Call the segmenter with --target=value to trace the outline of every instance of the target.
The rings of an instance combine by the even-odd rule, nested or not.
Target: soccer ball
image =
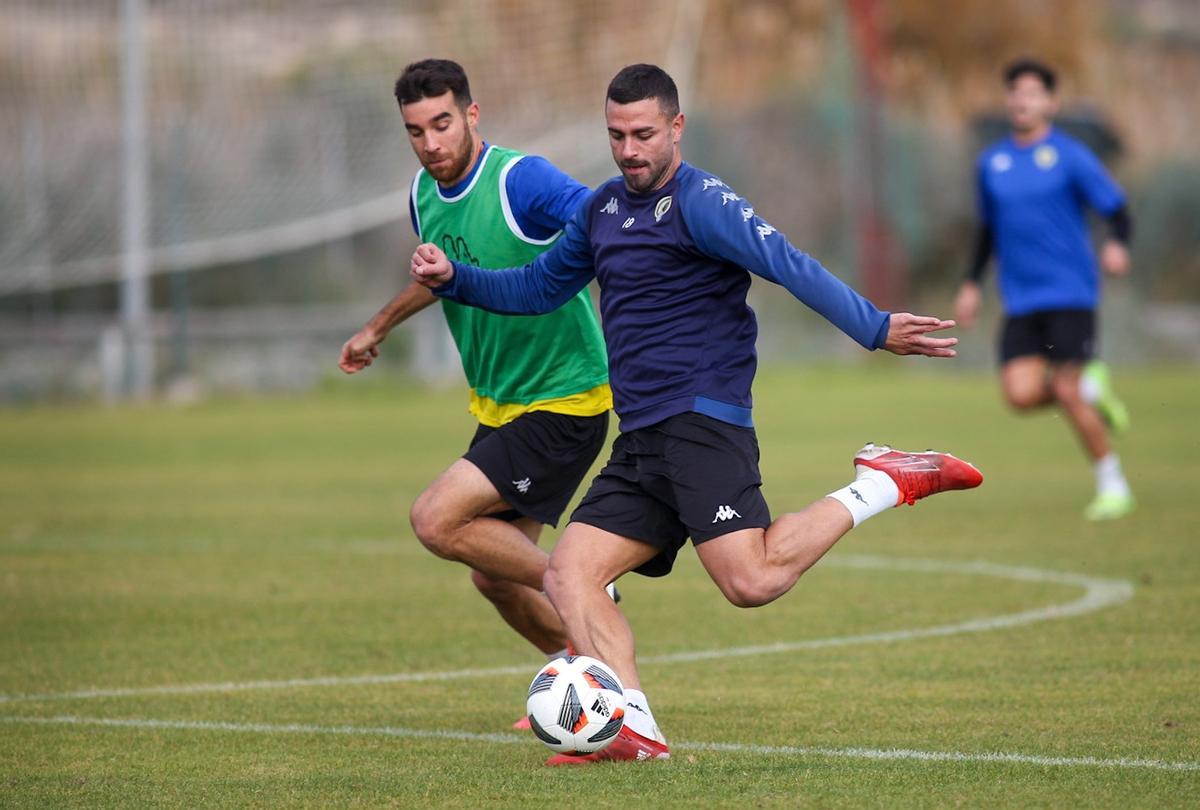
[[[555,659],[542,668],[533,679],[528,692],[527,711],[532,730],[539,739],[557,753],[586,754],[601,750],[614,739],[624,723],[625,703],[623,688],[617,675],[601,661],[587,656],[569,656]]]

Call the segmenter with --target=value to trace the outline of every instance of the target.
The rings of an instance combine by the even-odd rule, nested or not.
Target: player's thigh
[[[511,520],[510,523],[517,528],[528,538],[535,544],[539,543],[544,524],[534,518],[523,516]]]
[[[764,528],[750,528],[728,533],[695,545],[697,555],[710,577],[729,601],[735,604],[742,604],[754,601],[752,594],[758,589],[765,565]]]
[[[1015,407],[1026,407],[1042,403],[1046,400],[1048,361],[1043,355],[1027,355],[1014,358],[1005,362],[1001,368],[1001,384],[1005,398]]]
[[[570,522],[551,554],[549,575],[561,584],[574,583],[598,584],[604,586],[654,558],[661,551],[655,546],[584,523]]]
[[[507,510],[509,506],[486,475],[473,463],[460,457],[419,495],[413,507],[413,522],[462,522],[482,515]]]

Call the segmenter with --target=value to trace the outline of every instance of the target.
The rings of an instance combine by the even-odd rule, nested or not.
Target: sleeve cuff
[[[874,344],[871,349],[883,348],[886,344],[888,333],[890,329],[890,323],[891,313],[885,313],[885,317],[875,336]]]
[[[463,266],[457,262],[451,261],[451,264],[454,269],[454,274],[451,280],[437,287],[430,289],[435,297],[456,300],[459,288],[459,280],[463,273]]]

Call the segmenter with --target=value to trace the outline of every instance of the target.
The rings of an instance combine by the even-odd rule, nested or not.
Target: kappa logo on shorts
[[[512,481],[512,483],[520,493],[525,494],[527,493],[531,485],[531,480],[528,476],[524,478]]]
[[[716,523],[719,521],[726,521],[735,518],[741,518],[741,515],[729,505],[722,505],[718,507],[712,523]]]

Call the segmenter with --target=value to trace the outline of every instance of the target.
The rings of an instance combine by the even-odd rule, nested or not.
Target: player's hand
[[[954,303],[955,320],[963,327],[969,329],[974,326],[982,302],[982,293],[979,285],[973,281],[965,281],[961,287]]]
[[[952,348],[958,343],[958,338],[944,338],[928,337],[930,333],[954,327],[957,322],[929,316],[919,316],[908,313],[892,313],[886,342],[883,348],[897,355],[921,355],[933,357],[955,357],[957,352]]]
[[[379,353],[377,346],[385,338],[368,327],[364,327],[343,345],[338,363],[339,369],[348,374],[353,374],[371,365]]]
[[[413,255],[411,267],[411,275],[414,281],[428,288],[433,289],[451,281],[454,275],[453,266],[441,249],[431,243],[425,243],[418,246]]]
[[[1119,276],[1127,274],[1131,267],[1130,255],[1127,246],[1115,239],[1109,239],[1102,245],[1100,259],[1103,269],[1110,274]]]

